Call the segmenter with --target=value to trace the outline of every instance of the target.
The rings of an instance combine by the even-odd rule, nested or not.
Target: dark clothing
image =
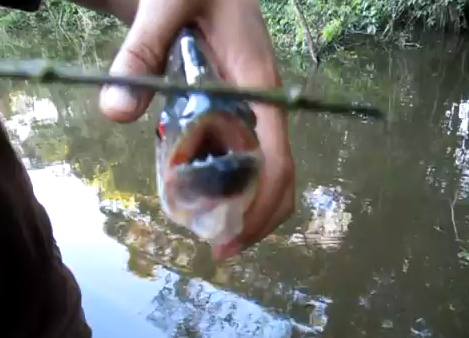
[[[69,269],[63,264],[61,255],[53,236],[51,223],[45,210],[35,197],[28,174],[12,146],[5,130],[0,121],[0,290],[0,303],[5,310],[0,319],[0,337],[13,338],[91,338],[91,330],[87,325],[81,305],[81,294],[78,284]]]
[[[38,10],[40,5],[42,1],[40,0],[0,0],[0,6],[7,7],[14,9],[17,9],[32,12]]]
[[[0,303],[5,311],[0,318],[0,337],[13,338],[91,338],[91,330],[86,322],[81,305],[81,293],[75,278],[67,267],[63,264],[61,255],[53,236],[50,220],[43,206],[37,201],[27,172],[12,146],[6,131],[0,122],[0,271]],[[16,0],[0,0],[0,6],[29,11],[39,10],[41,0],[20,1]]]
[[[11,338],[91,338],[91,331],[86,322],[81,305],[81,293],[74,277],[68,268],[63,264],[61,255],[53,236],[51,223],[45,210],[35,197],[28,174],[10,142],[6,131],[0,122],[0,286],[0,303],[5,310],[0,319],[0,336]]]

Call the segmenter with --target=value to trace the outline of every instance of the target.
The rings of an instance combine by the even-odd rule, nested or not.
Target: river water
[[[161,101],[155,100],[146,117],[130,125],[114,124],[102,117],[97,108],[98,89],[74,86],[42,86],[3,80],[0,84],[1,112],[33,181],[35,192],[49,213],[64,260],[74,273],[82,289],[85,314],[97,337],[291,337],[466,337],[469,317],[469,202],[469,157],[466,153],[469,117],[469,41],[427,35],[415,46],[404,49],[361,44],[337,58],[327,59],[315,75],[308,76],[301,59],[283,60],[281,64],[285,83],[301,83],[310,95],[318,98],[367,102],[390,113],[390,124],[304,112],[293,112],[288,114],[291,143],[297,171],[297,210],[290,220],[260,243],[221,265],[212,264],[208,247],[183,230],[165,222],[155,197],[153,134],[153,120]],[[33,32],[29,36],[10,37],[2,56],[25,57],[47,56],[81,65],[107,67],[121,40],[114,36],[41,36]]]

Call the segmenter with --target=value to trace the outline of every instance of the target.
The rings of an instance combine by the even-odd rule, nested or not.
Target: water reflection
[[[111,124],[97,112],[97,90],[60,86],[40,87],[6,82],[1,89],[2,112],[18,150],[30,167],[36,190],[51,214],[58,243],[84,291],[86,313],[93,325],[103,332],[125,330],[123,317],[140,329],[165,333],[170,336],[214,336],[227,335],[353,337],[464,337],[469,328],[465,321],[469,317],[468,263],[468,168],[466,147],[468,134],[468,84],[466,51],[469,43],[459,40],[440,41],[430,40],[424,48],[404,51],[364,48],[347,58],[329,60],[311,82],[301,78],[301,70],[283,68],[286,82],[303,79],[312,95],[337,100],[367,101],[390,111],[393,123],[386,130],[381,124],[306,113],[290,113],[289,118],[291,141],[297,169],[298,209],[294,217],[259,244],[223,264],[215,265],[211,260],[209,248],[183,229],[170,225],[159,210],[154,181],[153,116],[161,102],[156,100],[145,118],[131,125]],[[42,103],[48,113],[40,113]]]
[[[309,187],[303,193],[304,199],[304,203],[312,209],[312,214],[305,233],[305,237],[314,243],[318,244],[325,249],[335,248],[339,246],[343,237],[347,231],[352,218],[351,213],[345,210],[348,202],[342,193],[340,186],[334,187],[329,187],[320,186],[316,187]]]
[[[461,172],[460,188],[455,200],[463,199],[468,197],[469,185],[469,174],[468,167],[469,155],[467,152],[467,144],[469,136],[469,100],[462,100],[459,104],[453,103],[450,109],[445,112],[448,122],[447,129],[450,133],[454,127],[452,125],[453,118],[457,115],[457,134],[459,138],[459,146],[455,152],[455,164]]]
[[[97,336],[115,334],[117,330],[107,325],[122,327],[130,325],[140,337],[150,337],[159,332],[171,336],[179,336],[198,332],[208,337],[219,337],[221,332],[225,335],[265,337],[288,337],[294,332],[301,333],[316,332],[325,322],[322,303],[318,302],[314,314],[315,322],[313,326],[297,324],[293,319],[286,318],[234,293],[222,290],[199,278],[190,277],[167,268],[164,259],[160,262],[153,261],[149,256],[160,256],[173,261],[172,267],[186,267],[194,251],[194,242],[183,238],[162,238],[167,242],[172,241],[168,249],[153,237],[150,229],[133,221],[127,223],[122,221],[110,225],[111,219],[98,211],[99,201],[96,190],[86,185],[71,173],[68,165],[56,165],[29,171],[36,194],[47,209],[54,224],[54,234],[61,247],[65,262],[71,265],[83,291],[85,308],[90,323],[98,332]],[[104,223],[110,234],[128,247],[128,251],[105,235],[97,225]],[[123,261],[127,261],[129,270],[146,279],[135,279],[120,266]],[[108,313],[108,317],[98,316],[105,322],[98,321],[94,315],[97,308]],[[296,292],[294,297],[300,302],[311,302],[307,296]],[[149,322],[159,330],[150,331],[143,320]],[[101,267],[100,260],[113,261]],[[114,323],[112,318],[122,317],[119,324]],[[67,196],[68,198],[56,201],[57,196]],[[119,332],[118,337],[130,336]],[[127,231],[122,231],[122,227],[128,227]],[[165,250],[158,253],[157,248]]]

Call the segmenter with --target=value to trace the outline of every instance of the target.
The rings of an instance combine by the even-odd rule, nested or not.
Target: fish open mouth
[[[241,120],[233,114],[225,113],[207,113],[189,126],[177,144],[170,158],[168,165],[174,179],[172,183],[179,195],[210,198],[223,198],[232,197],[243,193],[250,184],[257,176],[259,165],[259,144],[254,132]]]
[[[197,166],[205,163],[207,164],[221,158],[232,154],[247,153],[257,150],[259,144],[254,132],[247,127],[242,120],[231,114],[227,113],[207,113],[189,126],[185,132],[185,135],[181,138],[176,146],[170,161],[170,167],[181,165],[188,165]]]
[[[192,165],[203,165],[211,163],[214,159],[222,157],[229,154],[233,153],[232,147],[232,142],[230,142],[229,135],[224,134],[222,130],[206,127],[201,136],[194,145],[194,152],[190,158],[188,159],[188,163]]]

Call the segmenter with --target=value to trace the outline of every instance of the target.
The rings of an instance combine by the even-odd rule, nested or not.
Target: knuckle
[[[163,52],[158,48],[153,47],[145,42],[141,42],[134,46],[129,47],[124,50],[130,57],[132,59],[144,66],[146,68],[156,72],[159,72],[163,66],[165,56]]]

